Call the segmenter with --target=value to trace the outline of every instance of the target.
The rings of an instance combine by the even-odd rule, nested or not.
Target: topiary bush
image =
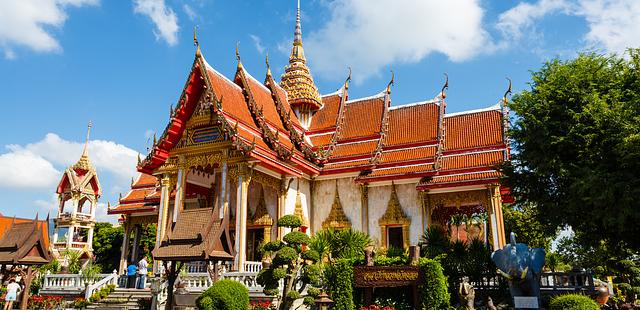
[[[196,303],[197,309],[204,310],[249,310],[249,297],[248,290],[244,285],[239,282],[231,280],[221,280],[216,282],[196,299]]]
[[[420,308],[424,310],[432,310],[449,309],[450,305],[450,295],[447,286],[447,280],[443,273],[443,269],[439,262],[433,259],[421,258],[419,262],[420,269],[423,279],[419,285],[419,290],[421,297],[421,303]]]
[[[298,216],[294,215],[285,215],[278,219],[277,224],[278,227],[297,228],[301,226],[302,225],[302,221]]]
[[[343,259],[339,259],[332,265],[327,265],[325,271],[325,282],[327,286],[328,292],[334,302],[333,309],[338,310],[352,310],[355,308],[353,295],[354,287],[353,264],[353,260]]]
[[[565,295],[558,296],[552,299],[549,306],[549,310],[596,310],[600,309],[599,305],[595,301],[588,297],[584,295],[576,294],[569,294]]]

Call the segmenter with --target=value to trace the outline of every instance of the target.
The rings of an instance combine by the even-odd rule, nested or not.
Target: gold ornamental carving
[[[264,190],[265,189],[261,188],[259,201],[254,213],[251,218],[250,223],[247,224],[250,226],[271,227],[273,224],[273,219],[269,214],[266,207],[266,203],[264,195]]]
[[[487,190],[474,190],[472,191],[466,191],[447,193],[431,194],[427,195],[431,206],[436,208],[441,207],[460,207],[464,205],[469,205],[480,204],[486,209],[489,203],[488,204]]]
[[[280,189],[281,183],[280,179],[278,179],[262,172],[256,171],[253,172],[252,180],[264,186],[272,188],[277,191]]]
[[[338,185],[336,179],[335,193],[334,197],[334,201],[331,207],[329,214],[322,224],[322,228],[325,229],[331,228],[334,229],[343,229],[351,227],[351,223],[349,219],[346,215],[342,206],[339,195]]]
[[[196,167],[198,166],[205,167],[209,165],[212,166],[216,166],[223,161],[224,155],[220,152],[214,152],[216,153],[205,154],[186,157],[184,167]]]
[[[382,217],[379,219],[379,223],[381,226],[394,225],[399,225],[410,224],[411,220],[403,211],[398,198],[395,186],[395,184],[392,184],[392,190],[390,199],[386,210]]]
[[[310,227],[309,222],[307,218],[304,215],[301,195],[299,190],[297,191],[295,207],[294,211],[294,215],[298,216],[302,221],[302,226],[305,227]]]

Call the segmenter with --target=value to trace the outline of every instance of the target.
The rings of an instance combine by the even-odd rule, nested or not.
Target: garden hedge
[[[420,308],[424,310],[441,310],[450,308],[450,295],[447,286],[447,280],[443,273],[443,269],[440,263],[432,259],[422,258],[418,261],[423,279],[419,285],[419,290],[421,297],[421,303]]]
[[[210,288],[205,291],[197,298],[196,303],[197,308],[201,310],[249,310],[249,297],[248,290],[244,285],[239,282],[231,280],[221,280],[214,283]]]
[[[325,279],[330,297],[334,302],[332,309],[337,310],[353,310],[355,307],[353,297],[354,286],[353,271],[353,261],[346,259],[338,259],[334,265],[327,265],[325,272]]]
[[[549,306],[550,310],[599,310],[600,308],[598,304],[593,300],[587,296],[578,294],[568,294],[564,295],[558,296],[552,299]]]

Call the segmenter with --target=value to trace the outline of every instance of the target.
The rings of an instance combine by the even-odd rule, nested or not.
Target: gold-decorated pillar
[[[234,263],[235,267],[234,269],[240,272],[244,272],[244,268],[246,260],[247,219],[248,191],[251,176],[249,175],[247,165],[242,164],[238,166],[237,188],[236,195],[237,193],[236,205],[236,234],[235,243],[236,255]]]
[[[160,203],[158,213],[157,229],[156,233],[155,248],[159,248],[162,241],[165,235],[166,231],[166,227],[170,196],[170,189],[171,183],[170,178],[168,174],[163,174],[160,181],[161,187]],[[158,274],[158,268],[160,264],[160,261],[154,259],[153,270],[154,274]]]
[[[368,185],[366,184],[360,184],[359,187],[360,191],[361,205],[361,227],[363,232],[367,234],[370,234],[369,227],[369,214],[368,191]]]
[[[491,233],[493,246],[494,250],[502,249],[505,244],[505,235],[503,217],[502,206],[502,202],[500,193],[498,185],[491,185],[487,187],[488,194],[489,216],[489,220],[491,228]]]

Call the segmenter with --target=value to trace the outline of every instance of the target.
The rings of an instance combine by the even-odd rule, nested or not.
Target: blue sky
[[[126,191],[134,171],[136,153],[144,154],[153,132],[161,132],[168,120],[169,106],[177,101],[194,57],[192,33],[195,24],[203,52],[209,63],[225,75],[232,76],[235,71],[235,44],[239,42],[243,63],[252,75],[261,80],[265,72],[264,58],[268,51],[273,74],[280,75],[287,60],[295,19],[295,0],[237,1],[205,0],[23,0],[0,2],[0,105],[3,117],[3,128],[0,132],[0,213],[31,217],[37,212],[55,214],[54,188],[63,170],[80,156],[88,121],[93,120],[90,155],[98,169],[103,187],[102,203],[117,201],[118,193]],[[544,61],[557,57],[566,59],[586,50],[608,53],[622,53],[626,48],[640,45],[640,1],[630,0],[468,0],[448,1],[432,0],[302,0],[303,40],[309,63],[320,92],[334,92],[346,77],[349,65],[354,68],[350,97],[367,96],[381,91],[390,80],[390,69],[396,72],[391,102],[395,105],[433,98],[442,86],[445,72],[450,76],[447,112],[488,107],[498,102],[507,87],[506,76],[513,80],[515,92],[527,88],[530,70],[537,70]]]

